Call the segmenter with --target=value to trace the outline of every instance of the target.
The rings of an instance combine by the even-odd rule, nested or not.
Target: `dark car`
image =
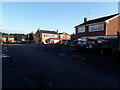
[[[75,40],[71,42],[70,47],[72,50],[80,51],[83,50],[81,51],[86,50],[94,50],[101,46],[102,45],[100,43],[105,40],[102,40],[98,39],[100,40],[96,39],[87,39],[85,40]]]
[[[70,49],[73,51],[76,51],[78,47],[78,40],[75,40],[71,41],[70,45]]]
[[[98,49],[100,50],[100,54],[109,53],[116,53],[120,52],[118,49],[118,40],[116,39],[109,39],[107,40],[106,40],[102,42],[100,47]]]
[[[85,48],[87,49],[91,49],[89,50],[94,49],[95,49],[101,46],[101,43],[105,40],[93,39],[88,39],[86,42]]]
[[[99,47],[101,42],[104,40],[92,39],[87,39],[85,40],[78,40],[77,45],[77,49],[91,50]]]

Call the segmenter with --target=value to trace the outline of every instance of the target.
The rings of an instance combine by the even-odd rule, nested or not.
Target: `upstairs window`
[[[63,36],[62,34],[61,38],[65,38],[64,34]]]
[[[54,38],[58,38],[58,35],[53,35],[50,37]]]
[[[104,24],[100,24],[98,25],[93,25],[89,26],[89,32],[101,31],[104,30]]]
[[[61,38],[65,38],[69,39],[71,37],[67,35],[68,36],[62,35]]]
[[[78,29],[78,33],[82,33],[85,32],[85,27],[79,27]]]
[[[44,37],[49,37],[49,35],[44,35]]]
[[[71,37],[69,36],[65,36],[69,39]]]

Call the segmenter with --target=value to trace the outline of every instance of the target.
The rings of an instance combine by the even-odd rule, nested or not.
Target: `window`
[[[89,26],[89,32],[100,31],[104,30],[104,24],[98,24],[100,25],[95,25]]]
[[[49,35],[44,35],[44,37],[49,37]]]
[[[82,33],[85,32],[85,27],[82,27],[78,28],[78,33]]]
[[[69,36],[62,35],[61,38],[67,38],[67,39],[71,37]]]
[[[70,38],[70,36],[65,36],[68,38]]]
[[[53,35],[50,37],[54,38],[58,38],[58,35]]]
[[[62,34],[61,38],[65,38],[64,34],[63,36]]]

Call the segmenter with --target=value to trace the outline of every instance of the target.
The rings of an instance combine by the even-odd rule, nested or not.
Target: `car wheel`
[[[91,44],[87,47],[90,49],[94,48],[93,47]]]
[[[112,48],[112,53],[116,53],[117,52],[117,48],[113,47],[115,48]]]

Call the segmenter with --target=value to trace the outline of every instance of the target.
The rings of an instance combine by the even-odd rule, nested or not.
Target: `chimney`
[[[85,24],[88,20],[85,16],[84,21]]]
[[[58,30],[55,31],[58,33]]]
[[[38,28],[38,31],[40,31],[40,28]]]

